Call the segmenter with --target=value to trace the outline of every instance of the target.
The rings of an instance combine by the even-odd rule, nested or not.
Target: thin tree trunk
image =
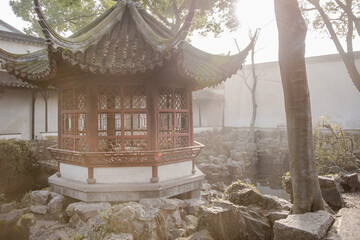
[[[316,172],[313,154],[312,123],[310,104],[310,99],[307,81],[305,61],[304,57],[305,51],[305,38],[307,30],[296,0],[275,0],[275,11],[279,34],[279,62],[284,94],[288,136],[290,167],[290,171],[292,180],[293,196],[293,203],[292,214],[298,214],[325,209]]]
[[[256,93],[256,91],[258,79],[257,75],[256,75],[254,58],[255,52],[255,48],[256,40],[255,40],[251,53],[251,64],[253,79],[253,85],[251,89],[252,103],[252,116],[250,124],[250,130],[249,135],[248,142],[253,143],[255,142],[255,124],[257,112]]]

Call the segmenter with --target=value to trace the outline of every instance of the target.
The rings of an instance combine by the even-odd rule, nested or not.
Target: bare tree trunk
[[[313,154],[312,123],[310,104],[310,99],[307,81],[306,69],[304,56],[305,52],[305,38],[307,30],[296,0],[275,0],[275,9],[279,35],[279,62],[284,94],[288,136],[290,167],[290,171],[292,180],[293,196],[293,203],[292,214],[298,214],[325,209],[316,172]]]
[[[251,92],[252,100],[252,116],[250,124],[250,129],[249,133],[248,142],[253,143],[255,143],[255,124],[257,112],[256,94],[256,90],[258,81],[258,76],[256,75],[254,58],[255,52],[256,39],[253,46],[251,53],[251,64],[253,79],[253,84],[252,88],[249,88]]]
[[[249,90],[251,94],[252,104],[252,115],[250,123],[249,134],[247,141],[247,142],[251,143],[255,143],[255,124],[257,112],[256,94],[256,90],[258,81],[258,77],[256,73],[255,66],[255,59],[254,61],[255,55],[255,48],[257,40],[259,35],[260,29],[257,29],[254,34],[254,36],[250,30],[249,35],[250,39],[254,39],[254,40],[251,51],[251,71],[253,79],[253,83],[251,88],[247,80],[247,77],[244,75],[243,79],[246,86]],[[239,52],[240,54],[240,49],[236,40],[234,40],[236,45]]]

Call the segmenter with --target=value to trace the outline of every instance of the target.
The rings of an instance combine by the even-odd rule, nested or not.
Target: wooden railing
[[[82,152],[59,149],[55,146],[47,147],[54,159],[61,163],[65,163],[87,167],[111,167],[134,166],[158,166],[173,163],[194,160],[199,154],[203,146],[201,143],[195,142],[194,146],[172,149],[152,151],[143,151],[121,152]]]

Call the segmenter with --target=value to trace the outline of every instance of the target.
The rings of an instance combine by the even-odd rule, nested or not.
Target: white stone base
[[[156,183],[146,182],[148,183],[104,183],[88,184],[83,182],[57,177],[55,174],[49,177],[49,183],[53,191],[66,196],[88,202],[99,202],[103,201],[110,202],[137,201],[144,198],[172,197],[180,194],[189,193],[190,196],[197,196],[196,192],[200,191],[204,177],[203,173],[197,169],[195,174],[190,175],[174,179],[161,181]]]

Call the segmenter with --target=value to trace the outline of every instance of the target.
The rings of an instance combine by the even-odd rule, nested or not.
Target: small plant
[[[25,193],[22,198],[18,204],[21,208],[25,208],[30,206],[31,204],[31,191],[29,191]]]
[[[326,116],[322,116],[318,122],[314,124],[313,132],[314,148],[314,157],[318,173],[321,174],[326,174],[326,172],[322,172],[325,166],[338,166],[347,170],[351,170],[356,168],[355,158],[353,153],[354,149],[354,141],[351,137],[345,136],[341,128],[335,124],[330,122]],[[330,131],[330,134],[325,132],[326,130]]]
[[[90,239],[102,240],[103,239],[109,234],[113,232],[113,229],[110,222],[111,222],[111,217],[112,209],[111,207],[99,213],[100,216],[102,220],[102,224],[96,227],[92,233]]]

